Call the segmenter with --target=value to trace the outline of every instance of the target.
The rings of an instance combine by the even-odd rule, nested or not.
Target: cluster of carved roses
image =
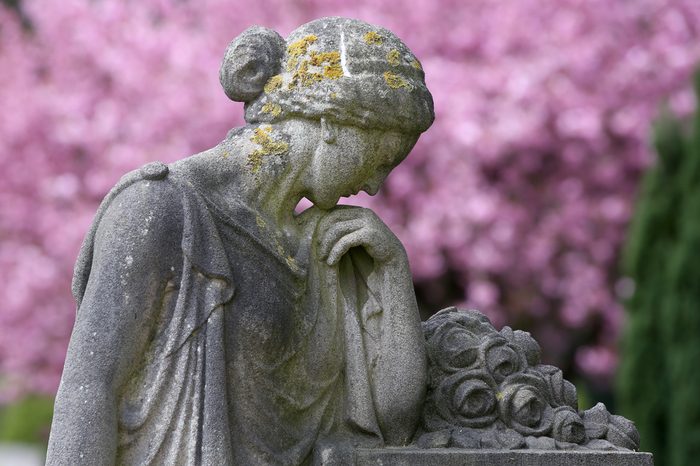
[[[575,387],[563,378],[562,372],[557,367],[540,364],[540,347],[528,332],[514,331],[507,327],[498,332],[484,315],[478,312],[448,308],[438,313],[423,324],[429,358],[430,384],[424,414],[424,431],[417,444],[424,446],[457,446],[466,448],[609,449],[638,449],[639,439],[633,423],[619,416],[611,416],[602,404],[579,414]]]

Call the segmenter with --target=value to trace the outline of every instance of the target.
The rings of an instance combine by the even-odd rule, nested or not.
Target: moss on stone
[[[405,88],[410,90],[411,86],[405,79],[398,75],[394,73],[386,71],[383,75],[385,81],[388,86],[393,89]]]
[[[282,110],[281,106],[278,104],[270,102],[266,102],[263,106],[262,105],[261,112],[270,114],[275,117],[279,116],[281,114]]]
[[[271,126],[255,128],[254,133],[250,140],[254,143],[260,146],[248,156],[248,165],[250,165],[253,173],[257,173],[261,168],[264,157],[270,155],[280,155],[286,153],[290,147],[287,142],[273,140],[271,134],[272,130]]]
[[[298,57],[302,56],[306,54],[310,45],[317,41],[317,36],[312,34],[304,37],[294,42],[288,46],[287,51],[290,57]]]
[[[400,53],[397,49],[393,49],[387,53],[387,61],[393,66],[398,66],[400,62]]]
[[[378,45],[382,44],[383,40],[382,36],[378,34],[378,33],[374,31],[371,31],[366,33],[363,37],[364,41],[369,45]]]
[[[343,72],[341,64],[340,53],[337,51],[329,52],[311,52],[309,58],[302,60],[292,75],[288,88],[292,89],[298,86],[308,86],[316,82],[320,82],[324,79],[337,79],[343,76]],[[317,68],[322,68],[322,71],[312,71],[311,67]]]
[[[278,89],[282,86],[283,80],[282,76],[279,73],[278,75],[272,76],[267,82],[264,87],[264,92],[268,94],[273,92]]]
[[[344,75],[341,64],[341,59],[339,51],[332,51],[330,52],[312,52],[310,62],[311,66],[323,67],[322,77],[328,79],[338,79]]]

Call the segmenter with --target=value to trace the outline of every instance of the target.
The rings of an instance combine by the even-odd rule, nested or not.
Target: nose
[[[373,196],[377,193],[388,173],[380,172],[370,179],[363,188],[364,191]]]

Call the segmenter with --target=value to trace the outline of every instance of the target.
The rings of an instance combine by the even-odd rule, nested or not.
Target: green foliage
[[[53,412],[53,398],[40,396],[29,396],[16,403],[0,407],[0,442],[31,443],[46,446]]]
[[[658,158],[657,165],[646,175],[629,237],[625,257],[625,272],[635,281],[636,291],[627,304],[628,322],[623,343],[622,365],[619,375],[618,392],[623,413],[635,421],[640,431],[643,449],[654,453],[656,466],[683,466],[693,464],[700,454],[700,313],[700,112],[697,112],[690,135],[683,127],[683,123],[666,112],[656,125],[654,137]],[[700,72],[696,78],[696,91],[700,96]]]

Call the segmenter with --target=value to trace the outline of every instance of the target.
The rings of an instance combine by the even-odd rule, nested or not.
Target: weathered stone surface
[[[314,460],[314,466],[433,466],[437,465],[444,466],[653,466],[653,459],[651,453],[591,451],[550,451],[534,450],[512,451],[445,449],[422,450],[413,448],[353,449],[336,449],[330,447],[317,451]]]
[[[426,356],[406,252],[400,242],[371,210],[337,205],[339,198],[363,190],[374,195],[390,171],[405,157],[433,118],[432,100],[417,59],[393,33],[354,19],[326,18],[303,25],[285,40],[272,30],[253,26],[230,44],[219,75],[227,96],[246,103],[246,126],[232,130],[218,146],[168,166],[155,162],[126,175],[104,200],[83,245],[76,267],[73,288],[78,310],[55,410],[47,461],[51,465],[138,464],[226,465],[309,464],[316,441],[332,438],[366,447],[409,443],[417,427],[426,388]],[[303,196],[316,205],[299,216],[293,212]]]
[[[460,448],[559,450],[638,450],[639,435],[633,423],[623,417],[610,414],[602,403],[584,411],[579,411],[575,386],[563,378],[562,371],[553,366],[540,364],[540,347],[528,333],[506,327],[497,332],[486,316],[477,311],[446,308],[423,323],[429,361],[429,388],[424,410],[422,431],[415,444],[423,448],[455,447]]]
[[[539,345],[526,333],[505,328],[499,332],[478,311],[443,310],[421,326],[406,254],[398,238],[368,209],[337,205],[339,198],[362,190],[373,195],[433,121],[433,105],[419,61],[391,31],[345,18],[326,18],[301,26],[285,40],[272,30],[255,26],[229,44],[219,77],[228,97],[245,103],[246,126],[232,130],[218,146],[170,165],[154,162],[124,176],[103,201],[78,257],[73,284],[78,311],[55,408],[47,460],[50,465],[133,464],[227,465],[286,464],[546,464],[651,464],[651,456],[619,451],[638,448],[639,439],[631,421],[609,414],[603,404],[579,413],[575,390],[557,368],[539,364]],[[315,205],[298,216],[294,209],[304,196]],[[415,448],[384,448],[411,443]]]

